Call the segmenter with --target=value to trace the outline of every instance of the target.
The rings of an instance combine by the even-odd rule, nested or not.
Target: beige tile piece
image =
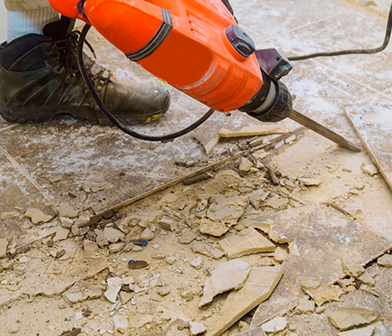
[[[220,237],[228,231],[230,229],[221,221],[213,221],[207,218],[203,218],[205,219],[202,219],[199,225],[199,230],[201,233],[211,235],[216,237]]]
[[[381,317],[377,312],[371,311],[367,309],[361,308],[343,308],[335,311],[328,315],[329,320],[335,327],[342,331],[347,330],[351,328],[366,325],[372,323],[380,319]]]
[[[204,287],[203,294],[199,304],[199,308],[200,308],[207,304],[212,302],[213,298],[217,295],[233,289],[237,290],[243,286],[248,276],[251,269],[251,266],[247,263],[239,259],[234,259],[225,263],[221,263],[212,271],[212,275],[207,280]]]
[[[224,239],[219,242],[220,247],[225,251],[227,257],[231,259],[239,257],[248,254],[256,253],[261,252],[270,252],[275,250],[276,246],[267,239],[253,228],[249,228],[239,232],[233,236],[228,237]]]
[[[207,331],[206,336],[216,336],[220,335],[229,328],[242,317],[262,302],[267,300],[277,285],[283,274],[283,269],[280,265],[273,267],[252,268],[247,281],[242,289],[230,293],[224,303],[220,312],[215,315]]]
[[[339,301],[339,297],[341,296],[342,292],[341,287],[338,286],[321,284],[315,281],[302,281],[301,286],[302,290],[307,294],[315,301],[318,306],[320,306],[327,302],[334,301]]]

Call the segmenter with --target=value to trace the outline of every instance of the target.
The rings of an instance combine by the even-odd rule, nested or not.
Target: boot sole
[[[52,108],[46,107],[31,109],[23,109],[10,107],[0,101],[0,114],[6,121],[14,123],[25,124],[30,122],[39,123],[47,122],[52,120],[57,116],[70,116],[77,120],[107,126],[113,125],[111,121],[100,111],[93,111],[89,109],[74,107],[69,108],[65,107],[54,107]],[[151,122],[162,117],[166,110],[165,108],[164,111],[160,110],[146,114],[136,114],[132,115],[115,113],[115,116],[125,124],[132,125]],[[170,98],[167,104],[167,107],[170,103]]]

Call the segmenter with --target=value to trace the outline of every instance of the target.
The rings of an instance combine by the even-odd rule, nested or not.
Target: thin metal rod
[[[293,109],[288,117],[293,120],[300,124],[317,133],[323,136],[341,146],[355,152],[359,152],[362,150],[357,147],[351,142],[340,135],[320,124],[306,116],[294,110]]]

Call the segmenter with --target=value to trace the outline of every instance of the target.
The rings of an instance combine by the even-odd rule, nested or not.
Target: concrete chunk
[[[224,239],[219,242],[220,247],[224,250],[229,259],[236,258],[248,254],[262,252],[269,252],[275,250],[276,246],[262,235],[252,228],[248,228],[240,232],[233,236],[228,237]]]
[[[210,324],[209,329],[206,334],[206,336],[216,336],[220,335],[250,311],[262,302],[268,299],[278,283],[283,274],[283,270],[282,266],[276,266],[274,267],[270,267],[252,268],[244,287],[237,291],[231,292],[224,303],[220,312],[214,315],[213,319]]]
[[[216,295],[220,294],[232,289],[237,289],[242,287],[245,282],[247,278],[251,268],[249,264],[238,259],[234,259],[225,263],[220,264],[216,267],[212,273],[211,277],[207,279],[204,288],[203,296],[199,304],[199,308],[211,302]]]
[[[339,330],[344,331],[352,328],[369,324],[374,322],[380,319],[382,317],[378,313],[366,309],[360,308],[345,308],[334,311],[328,317],[331,323]]]

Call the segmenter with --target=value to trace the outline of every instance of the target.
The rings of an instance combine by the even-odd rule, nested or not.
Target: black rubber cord
[[[136,138],[148,141],[163,141],[175,139],[188,133],[195,129],[207,120],[216,110],[211,109],[203,116],[193,124],[182,130],[174,133],[162,136],[151,136],[140,134],[127,127],[112,114],[100,98],[97,93],[84,65],[83,56],[83,46],[85,42],[86,36],[91,26],[87,24],[83,28],[79,40],[77,50],[77,57],[79,69],[88,89],[92,95],[97,104],[101,110],[108,118],[113,124],[119,128],[124,132]]]
[[[355,54],[374,54],[385,50],[389,43],[391,35],[392,27],[392,2],[391,4],[387,25],[386,32],[383,44],[380,47],[373,49],[347,50],[332,52],[323,52],[306,55],[289,57],[288,59],[291,61],[297,61],[304,60],[312,58],[321,57],[326,57],[346,55]]]

